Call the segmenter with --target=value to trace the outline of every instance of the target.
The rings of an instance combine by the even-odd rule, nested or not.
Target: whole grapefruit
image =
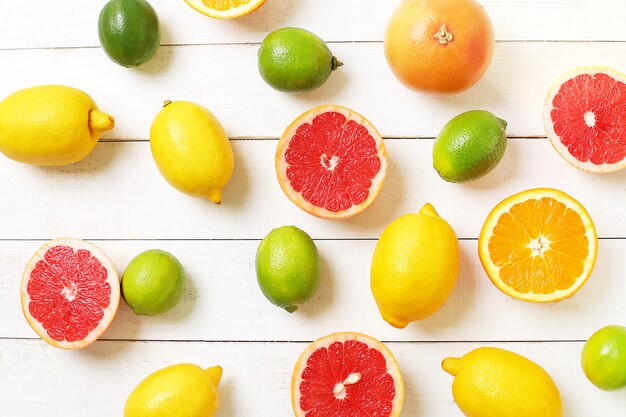
[[[420,92],[435,94],[450,94],[464,91],[476,83],[484,74],[492,59],[495,42],[493,26],[488,15],[482,6],[474,0],[404,0],[392,15],[385,34],[384,47],[387,60],[395,76],[405,85]]]

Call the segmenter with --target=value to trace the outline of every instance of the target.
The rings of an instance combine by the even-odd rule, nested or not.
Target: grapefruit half
[[[286,130],[279,141],[276,153],[276,172],[281,188],[291,201],[303,210],[317,217],[336,220],[344,219],[354,216],[369,207],[377,197],[385,179],[387,167],[387,153],[381,136],[372,124],[359,114],[345,107],[334,105],[324,105],[312,109],[299,116]]]
[[[382,343],[371,337],[363,334],[345,332],[328,335],[314,342],[306,348],[296,363],[293,374],[291,388],[293,409],[296,417],[396,417],[400,415],[404,397],[404,387],[401,372],[392,353]]]
[[[23,275],[21,287],[21,299],[24,316],[35,332],[45,341],[53,346],[65,349],[79,349],[90,345],[104,333],[110,324],[118,308],[120,297],[119,277],[112,263],[102,251],[92,244],[78,239],[64,238],[53,240],[42,246],[29,261]]]
[[[586,171],[600,173],[614,172],[626,168],[626,76],[610,68],[602,67],[580,67],[564,75],[553,87],[546,100],[544,111],[544,120],[548,138],[554,147],[571,165]]]

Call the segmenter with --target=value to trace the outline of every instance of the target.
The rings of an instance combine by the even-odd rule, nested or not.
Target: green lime
[[[297,28],[283,28],[274,31],[265,38],[258,52],[258,65],[261,76],[274,89],[285,92],[301,92],[313,90],[324,84],[332,72],[342,65],[333,55],[323,40],[314,34],[306,30]]]
[[[177,305],[184,293],[185,273],[182,265],[172,254],[158,249],[152,249],[137,255],[128,265],[123,275],[121,282],[122,296],[131,309],[138,315],[146,315],[150,316],[162,314],[170,310]]]
[[[258,283],[265,297],[274,304],[290,312],[296,311],[298,306],[309,300],[314,294],[319,286],[320,264],[318,252],[314,242],[307,233],[293,226],[285,226],[273,230],[263,239],[258,248],[256,256],[256,270]]]
[[[592,335],[584,345],[581,356],[581,364],[584,372],[587,377],[594,385],[603,390],[615,390],[626,387],[626,328],[621,326],[613,325],[602,328]]]
[[[102,9],[99,17],[98,28],[100,42],[104,50],[111,60],[125,67],[136,67],[147,62],[155,55],[160,43],[160,33],[158,17],[153,7],[146,0],[110,0]]]
[[[501,160],[505,152],[507,143],[506,130],[507,122],[486,111],[476,110],[460,114],[448,122],[435,140],[433,151],[433,165],[441,177],[448,182],[464,182],[480,178],[492,170]]]

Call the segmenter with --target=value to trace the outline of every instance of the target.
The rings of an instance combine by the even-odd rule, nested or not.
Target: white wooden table
[[[626,392],[604,393],[594,388],[583,376],[578,359],[585,338],[606,324],[626,324],[624,254],[626,250],[626,171],[605,177],[578,172],[561,159],[545,139],[541,113],[546,92],[559,75],[577,65],[609,65],[626,72],[626,3],[622,0],[483,0],[496,26],[497,43],[494,61],[484,79],[467,93],[447,98],[425,97],[402,88],[392,76],[384,59],[381,42],[386,22],[396,5],[396,0],[269,0],[258,12],[236,21],[214,21],[195,12],[180,0],[151,0],[162,21],[162,45],[154,61],[134,71],[112,64],[98,46],[96,17],[105,0],[1,0],[0,5],[0,97],[24,87],[47,83],[67,84],[88,91],[103,110],[115,115],[117,125],[86,160],[73,166],[47,169],[21,165],[0,157],[0,417],[120,417],[127,394],[146,374],[172,363],[222,364],[225,371],[221,386],[222,404],[219,417],[290,417],[290,381],[292,366],[308,342],[333,331],[362,331],[384,341],[396,355],[405,376],[407,392],[403,417],[461,417],[451,397],[452,378],[440,369],[441,359],[485,345],[501,346],[525,355],[547,368],[561,389],[566,417],[623,417],[626,412]],[[157,247],[174,253],[185,266],[189,277],[185,300],[163,317],[137,317],[123,304],[105,337],[83,351],[62,351],[44,344],[29,327],[20,312],[19,287],[22,270],[30,255],[47,239],[70,235],[93,241],[112,257],[120,271],[139,251]],[[476,239],[486,214],[499,201],[512,193],[538,186],[558,187],[580,200],[594,217],[600,238],[598,264],[588,284],[572,299],[553,305],[535,305],[511,300],[490,284],[478,261]],[[390,160],[389,176],[379,198],[369,210],[345,222],[324,221],[305,214],[287,200],[275,180],[274,155],[278,137],[295,116],[312,106],[329,102],[346,105],[366,115],[385,136]],[[448,303],[434,317],[400,331],[381,320],[369,289],[369,262],[376,240],[384,226],[403,213],[414,212],[430,201],[461,237],[462,267],[459,281]],[[164,100],[193,100],[213,110],[231,137],[237,166],[220,206],[180,194],[166,184],[153,163],[147,138],[151,121]],[[292,316],[270,304],[257,289],[253,259],[259,241],[272,227],[294,223],[315,238],[324,265],[320,290],[312,301]],[[488,177],[465,186],[442,182],[431,166],[432,139],[448,118],[469,109],[488,109],[509,122],[509,147],[502,163]],[[319,91],[297,96],[276,93],[262,81],[255,66],[258,44],[269,31],[282,26],[306,27],[330,42],[331,49],[346,65]]]

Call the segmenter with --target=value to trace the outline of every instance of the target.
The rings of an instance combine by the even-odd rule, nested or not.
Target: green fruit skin
[[[340,64],[322,39],[310,32],[300,28],[283,28],[270,33],[264,40],[258,52],[258,68],[263,79],[274,89],[284,92],[303,92],[313,90],[323,85],[332,73]]]
[[[592,335],[584,345],[581,356],[581,363],[583,371],[589,380],[597,387],[603,390],[610,391],[620,389],[626,387],[626,327],[613,325],[602,328]]]
[[[146,0],[110,0],[102,9],[99,17],[98,26],[99,39],[104,50],[110,59],[120,65],[129,68],[136,67],[145,63],[154,57],[160,44],[160,31],[158,17],[153,7]]]
[[[433,151],[433,166],[445,181],[457,183],[478,179],[493,170],[501,160],[505,152],[507,144],[506,130],[507,122],[486,111],[475,110],[460,114],[448,122],[435,140]]]
[[[185,277],[185,271],[178,259],[168,252],[156,249],[152,249],[137,255],[128,265],[122,277],[121,284],[122,296],[131,309],[138,315],[145,315],[150,316],[162,314],[174,308],[184,295]]]
[[[293,226],[285,226],[273,230],[263,239],[258,248],[256,256],[256,269],[258,284],[265,297],[272,303],[290,312],[296,311],[298,306],[308,301],[315,293],[319,287],[320,267],[319,255],[315,244],[308,234]]]

